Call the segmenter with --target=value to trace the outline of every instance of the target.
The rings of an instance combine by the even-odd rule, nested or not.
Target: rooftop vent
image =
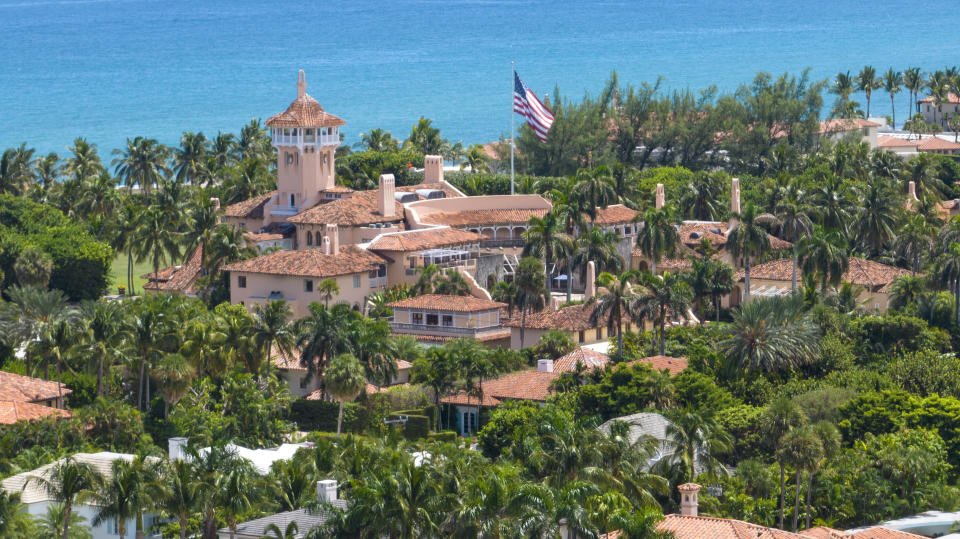
[[[690,239],[698,239],[702,237],[702,233],[698,232],[693,232],[689,234]]]
[[[438,199],[445,198],[446,195],[444,191],[437,189],[417,189],[416,192],[417,195],[424,199]]]
[[[716,234],[723,234],[723,231],[719,228],[712,228],[708,230],[711,231],[709,232]]]
[[[419,199],[416,193],[408,192],[395,192],[394,195],[396,201],[400,203],[404,203],[415,202]]]

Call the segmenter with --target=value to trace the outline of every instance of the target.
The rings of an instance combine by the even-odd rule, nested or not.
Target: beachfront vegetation
[[[849,528],[928,509],[958,509],[960,368],[954,354],[960,334],[960,219],[942,214],[936,203],[959,197],[960,166],[949,156],[924,154],[905,160],[854,140],[828,141],[816,136],[821,116],[860,117],[856,91],[870,100],[928,91],[942,101],[954,88],[956,74],[864,70],[823,82],[800,76],[760,76],[732,94],[664,90],[659,83],[630,87],[613,77],[599,95],[574,102],[552,91],[557,119],[545,145],[524,127],[518,139],[516,190],[550,197],[555,209],[532,223],[517,278],[490,291],[522,318],[546,303],[544,263],[584,276],[591,260],[598,273],[597,319],[612,330],[613,367],[592,372],[579,370],[559,376],[547,404],[511,403],[480,413],[478,434],[464,441],[451,436],[457,417],[442,398],[463,392],[468,402],[483,402],[485,381],[572,350],[569,335],[549,332],[522,352],[492,351],[463,339],[428,349],[389,334],[387,303],[421,292],[468,293],[461,275],[426,267],[415,287],[397,287],[371,297],[367,317],[335,303],[329,283],[304,320],[294,321],[281,302],[251,312],[229,303],[221,266],[257,253],[236,230],[217,224],[216,197],[226,206],[276,188],[273,152],[261,123],[253,120],[236,135],[186,132],[176,149],[144,137],[133,138],[106,163],[92,143],[76,138],[65,156],[37,156],[25,145],[5,151],[0,166],[1,368],[67,383],[73,417],[0,427],[0,476],[27,471],[78,451],[108,450],[162,457],[167,439],[179,435],[215,450],[187,462],[137,460],[107,483],[68,462],[59,468],[105,507],[101,519],[159,510],[166,537],[204,536],[270,512],[316,505],[313,480],[336,478],[350,504],[321,533],[343,536],[554,536],[562,519],[583,537],[622,528],[646,538],[662,512],[677,511],[679,483],[704,483],[699,512],[792,529],[818,524]],[[426,152],[457,160],[466,151],[422,118],[403,142],[378,129],[337,152],[337,181],[357,189],[375,188],[380,174],[394,173],[399,186],[418,182]],[[201,244],[203,272],[196,299],[157,294],[107,303],[111,263],[124,269],[118,284],[133,292],[136,276],[182,262]],[[81,498],[58,491],[58,503],[42,522],[26,517],[15,495],[0,494],[0,535],[14,537],[81,534],[86,526],[70,510]],[[720,306],[742,271],[749,282],[750,259],[789,258],[796,275],[791,298],[760,298],[730,311]],[[891,310],[882,315],[859,303],[857,289],[841,279],[853,255],[901,267],[913,273],[891,284]],[[505,144],[466,150],[467,168],[446,178],[469,195],[510,193]],[[618,202],[638,210],[645,225],[636,246],[650,262],[651,272],[631,272],[618,253],[616,237],[594,225],[598,209]],[[669,417],[671,449],[651,469],[652,443],[628,441],[623,424],[600,432],[599,422],[646,410]],[[303,432],[316,445],[261,476],[222,451],[225,442],[255,447],[274,446]],[[737,219],[728,245],[740,268],[715,260],[709,242],[685,252],[673,228],[682,219],[725,221]],[[271,350],[294,354],[320,400],[295,399],[271,366]],[[688,357],[690,368],[674,377],[630,361],[657,354]],[[412,386],[367,394],[359,381],[382,387],[392,378],[397,358],[413,363]],[[733,215],[728,204],[731,174],[739,176],[743,210]],[[667,322],[691,312],[713,324],[674,328]],[[689,269],[653,276],[666,260],[689,262]],[[767,233],[794,243],[791,249],[771,251]],[[664,184],[668,206],[654,208],[655,185]],[[920,134],[936,129],[913,117],[906,128]],[[918,199],[906,204],[906,182],[915,182]],[[822,102],[826,90],[837,97],[829,112]],[[409,419],[401,428],[383,423],[400,415]]]

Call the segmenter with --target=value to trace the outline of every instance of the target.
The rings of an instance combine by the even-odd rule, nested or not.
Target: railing
[[[386,277],[370,278],[370,288],[386,287]]]
[[[318,147],[327,146],[338,146],[340,141],[338,133],[315,135],[292,134],[274,133],[271,138],[273,146],[296,146],[300,147],[313,145]]]
[[[299,211],[297,206],[270,204],[268,207],[271,214],[276,215],[284,215],[288,216],[297,215]]]
[[[503,240],[481,240],[480,245],[481,248],[515,247],[523,247],[525,243],[523,239],[507,239]]]
[[[416,324],[398,323],[394,322],[392,325],[395,330],[405,330],[425,331],[433,333],[448,333],[465,335],[470,334],[475,334],[493,328],[464,328],[448,326],[436,325]]]

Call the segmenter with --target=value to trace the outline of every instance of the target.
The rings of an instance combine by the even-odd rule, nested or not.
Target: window
[[[295,196],[294,194],[290,194],[289,197],[289,205],[291,206],[295,206]]]
[[[360,288],[360,280],[361,280],[359,275],[354,275],[353,278],[353,284],[354,288]]]
[[[305,292],[313,292],[314,286],[313,280],[305,280]]]
[[[309,247],[313,245],[313,236],[312,232],[308,231],[306,235],[306,243]]]
[[[596,331],[596,339],[598,340],[602,340],[602,328],[597,328]]]
[[[431,326],[437,326],[438,324],[438,315],[436,314],[427,314],[426,317],[426,325]]]
[[[454,323],[453,322],[453,316],[451,315],[443,315],[442,319],[442,323],[443,327],[453,327]]]
[[[246,288],[247,284],[247,281],[246,276],[238,276],[238,288]]]
[[[412,313],[412,323],[415,325],[423,325],[423,314],[421,313]]]
[[[299,386],[302,390],[303,389],[307,387],[307,377],[301,377],[299,381]]]
[[[578,336],[578,343],[583,343],[585,339],[585,332],[583,331],[579,331]]]

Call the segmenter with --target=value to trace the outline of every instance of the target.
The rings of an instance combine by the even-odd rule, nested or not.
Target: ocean
[[[296,70],[305,69],[309,92],[330,112],[345,118],[347,143],[371,128],[383,127],[402,140],[420,116],[431,118],[444,137],[467,144],[494,140],[510,131],[511,60],[528,86],[537,93],[577,98],[598,91],[614,69],[622,81],[637,84],[663,76],[665,87],[699,89],[711,84],[730,92],[760,71],[797,73],[809,67],[814,78],[827,78],[842,70],[855,72],[868,63],[881,71],[919,66],[928,71],[960,63],[960,40],[955,39],[960,16],[955,2],[858,2],[807,0],[801,2],[680,0],[660,1],[478,0],[398,0],[387,2],[208,0],[0,0],[0,149],[26,143],[39,151],[64,153],[75,136],[86,136],[107,159],[111,150],[138,134],[176,145],[182,131],[238,131],[246,122],[282,111],[296,96]],[[889,97],[882,90],[873,94],[872,115],[890,113]],[[898,122],[906,117],[907,93],[897,97]]]

